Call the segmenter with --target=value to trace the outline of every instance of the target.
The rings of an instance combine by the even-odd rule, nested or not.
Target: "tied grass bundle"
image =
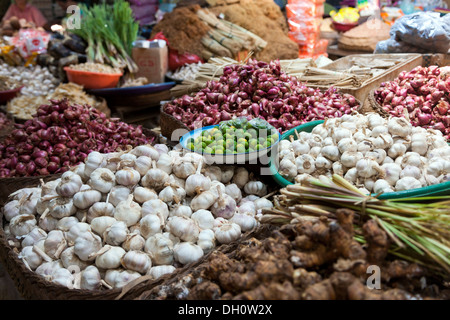
[[[83,4],[80,5],[83,15],[81,28],[72,30],[71,31],[84,39],[88,44],[86,51],[89,62],[108,64],[115,68],[127,69],[131,73],[137,73],[138,67],[131,57],[131,52],[133,44],[137,37],[139,26],[133,16],[129,3],[123,0],[116,0],[112,6],[105,3],[96,4],[89,8]]]
[[[389,236],[392,241],[390,253],[397,256],[427,266],[430,270],[449,278],[450,270],[450,196],[434,197],[422,197],[403,199],[383,200],[364,194],[340,176],[335,174],[330,178],[321,175],[319,179],[314,178],[305,181],[301,184],[290,185],[280,191],[281,195],[274,197],[274,208],[263,210],[262,222],[277,224],[283,224],[313,217],[324,216],[333,219],[338,208],[348,208],[358,212],[360,219],[355,223],[359,228],[364,220],[374,219]],[[359,234],[354,237],[359,241],[364,242],[363,236]]]

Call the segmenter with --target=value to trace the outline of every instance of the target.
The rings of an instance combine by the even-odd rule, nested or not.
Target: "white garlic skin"
[[[134,189],[133,194],[135,201],[141,204],[142,204],[147,201],[151,200],[158,199],[158,197],[157,193],[153,190],[149,188],[139,186]]]
[[[123,247],[106,245],[105,247],[107,247],[105,252],[99,255],[95,258],[95,264],[98,268],[103,269],[115,269],[121,266],[121,259],[126,253],[126,251],[122,248]]]
[[[37,222],[34,215],[20,215],[13,217],[10,222],[10,230],[11,234],[17,237],[25,236],[26,235],[33,230],[36,226]]]
[[[130,232],[127,236],[125,241],[123,242],[121,246],[127,251],[136,250],[138,251],[143,249],[145,245],[146,239],[136,232]]]
[[[21,246],[24,247],[31,246],[35,244],[38,241],[47,237],[47,232],[44,230],[38,227],[36,227],[30,231],[23,239],[21,243]]]
[[[85,232],[91,231],[91,227],[88,223],[82,222],[78,222],[70,227],[69,231],[65,234],[67,240],[69,245],[73,245],[75,241],[79,236]]]
[[[205,254],[209,252],[213,249],[215,248],[216,241],[214,231],[210,229],[205,229],[200,232],[197,242],[197,246],[198,245],[201,247]]]
[[[65,238],[64,233],[60,230],[53,230],[48,233],[48,234],[44,242],[44,247],[46,255],[47,253],[51,258],[55,259],[59,259],[59,257],[61,253],[67,246],[67,242]]]
[[[109,196],[110,194],[109,201],[113,206],[117,206],[121,201],[127,200],[131,192],[130,189],[125,186],[117,185],[110,190]]]
[[[79,235],[76,239],[74,243],[74,252],[81,260],[86,261],[93,261],[95,258],[95,256],[92,257],[92,255],[99,251],[102,246],[102,242],[101,238],[90,231],[88,231]]]
[[[181,242],[174,246],[174,259],[184,265],[195,262],[201,259],[202,256],[204,255],[203,250],[201,247],[193,243],[189,242]]]
[[[195,221],[200,228],[201,229],[212,229],[214,226],[214,219],[215,219],[213,215],[210,211],[204,209],[200,209],[192,214],[191,219]]]
[[[100,289],[102,284],[101,281],[101,276],[99,271],[96,266],[91,265],[87,267],[81,272],[80,285],[80,289],[93,290],[98,290]]]
[[[174,243],[167,237],[166,237],[161,234],[157,234],[152,236],[147,239],[145,244],[144,251],[149,254],[154,265],[172,265],[174,257],[173,256],[173,249]]]
[[[60,260],[64,268],[68,268],[76,266],[81,270],[83,270],[88,266],[90,265],[90,262],[84,261],[79,258],[75,253],[74,250],[74,246],[69,246],[71,247],[68,247],[62,252],[60,256]]]
[[[63,268],[59,268],[52,273],[51,277],[51,281],[54,283],[61,285],[70,289],[73,289],[74,285],[74,277],[71,272],[67,269]]]
[[[149,269],[152,265],[152,262],[150,257],[148,254],[141,251],[136,251],[132,250],[134,251],[128,251],[121,259],[121,265],[126,269],[138,272],[142,274],[146,274]]]
[[[128,227],[133,225],[137,223],[141,218],[141,206],[137,202],[133,201],[133,196],[131,193],[126,200],[119,202],[115,209],[114,214],[115,219],[120,221],[124,221]]]
[[[149,269],[147,273],[147,275],[153,276],[152,277],[153,279],[157,279],[165,275],[173,273],[176,269],[174,266],[170,265],[161,265],[157,266],[154,266]]]
[[[33,246],[24,246],[18,256],[31,270],[34,270],[42,264],[43,260],[41,256],[33,250]]]
[[[111,226],[107,228],[103,234],[103,238],[106,243],[113,246],[118,246],[122,244],[126,239],[129,233],[129,231],[125,222],[121,221],[115,221]]]
[[[140,227],[140,234],[146,239],[150,238],[149,237],[161,232],[163,228],[164,224],[164,220],[159,216],[155,214],[150,214],[145,216],[139,221]]]
[[[60,196],[65,197],[71,197],[80,190],[81,187],[83,183],[82,178],[77,174],[71,171],[67,171],[62,174],[61,179],[57,186],[56,186],[55,190]]]
[[[114,173],[110,170],[106,168],[96,168],[92,173],[88,182],[88,186],[89,185],[94,189],[98,191],[103,193],[107,193],[111,191],[111,190],[115,185],[116,184],[115,177]]]
[[[174,235],[184,241],[190,241],[194,242],[197,240],[200,230],[196,222],[190,218],[182,216],[181,217],[175,216],[176,217],[171,217],[168,221],[166,226],[170,233]]]
[[[236,240],[240,238],[241,234],[241,229],[239,225],[235,223],[227,223],[220,226],[215,229],[215,236],[218,242],[224,244],[226,244]]]
[[[141,210],[142,217],[144,217],[149,214],[156,214],[160,213],[164,218],[165,220],[168,218],[169,214],[169,209],[166,203],[165,203],[159,199],[153,199],[147,201],[143,203]]]
[[[108,228],[112,225],[117,221],[114,217],[106,216],[100,216],[102,217],[97,217],[92,220],[90,224],[91,225],[91,229],[97,234],[101,236],[103,235],[107,228]]]
[[[4,209],[4,216],[7,222],[8,221],[9,221],[14,217],[18,215],[19,215],[19,201],[17,200],[12,200],[5,204]]]

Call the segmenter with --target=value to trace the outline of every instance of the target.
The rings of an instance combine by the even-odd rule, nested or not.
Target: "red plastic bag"
[[[164,40],[165,40],[168,46],[169,50],[168,56],[169,63],[168,67],[170,71],[174,71],[183,66],[187,64],[191,64],[200,62],[204,62],[201,58],[194,54],[189,53],[179,54],[178,51],[171,48],[169,42],[162,32],[158,32],[151,40],[157,39]]]

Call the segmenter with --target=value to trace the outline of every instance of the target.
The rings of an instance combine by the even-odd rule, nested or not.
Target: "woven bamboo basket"
[[[370,108],[375,112],[379,113],[380,115],[384,117],[388,117],[389,115],[376,100],[375,97],[375,90],[371,90],[368,95],[367,98],[367,103]]]
[[[163,111],[163,106],[161,106],[160,111],[160,122],[161,134],[169,140],[172,141],[178,141],[180,137],[172,137],[172,135],[175,131],[180,129],[184,131],[189,132],[190,131],[186,125],[172,116],[168,114]]]
[[[184,266],[177,269],[174,273],[163,276],[155,280],[147,276],[143,276],[129,283],[122,288],[93,290],[70,289],[58,284],[50,282],[41,276],[27,268],[23,262],[18,258],[18,249],[11,246],[9,243],[3,227],[5,221],[3,217],[3,205],[0,210],[0,220],[2,223],[0,230],[0,262],[9,274],[15,285],[18,291],[24,299],[37,300],[132,300],[137,298],[157,286],[163,285],[172,278],[178,279],[195,268],[208,258],[211,252],[198,261]],[[241,238],[229,244],[225,244],[218,247],[213,251],[217,250],[226,253],[231,253],[241,241],[246,240],[260,233],[270,227],[269,225],[262,225],[254,230],[246,232]]]

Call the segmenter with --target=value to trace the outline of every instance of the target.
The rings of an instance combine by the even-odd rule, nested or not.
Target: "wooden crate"
[[[359,88],[349,89],[336,87],[341,92],[350,94],[364,103],[365,102],[370,91],[379,87],[382,82],[392,81],[394,79],[404,70],[409,71],[418,66],[422,65],[422,54],[357,54],[355,55],[351,55],[338,59],[322,68],[325,69],[335,71],[344,71],[349,69],[353,64],[354,59],[357,59],[362,57],[367,58],[374,58],[378,57],[383,58],[389,57],[390,58],[395,57],[399,59],[399,63],[380,74],[374,77],[363,86]],[[308,85],[314,87],[318,87],[322,89],[329,88],[324,86]]]

